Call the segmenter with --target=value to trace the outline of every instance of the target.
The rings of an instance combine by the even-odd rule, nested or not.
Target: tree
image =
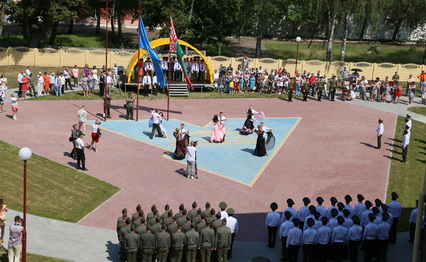
[[[398,37],[400,30],[404,24],[410,28],[415,28],[424,22],[426,18],[421,10],[425,10],[426,6],[426,2],[424,1],[395,0],[391,0],[386,3],[385,9],[388,15],[387,20],[388,24],[392,26],[394,30],[392,37],[392,41],[396,41]]]
[[[3,21],[5,16],[6,4],[6,0],[0,0],[0,37],[2,36],[3,30]]]

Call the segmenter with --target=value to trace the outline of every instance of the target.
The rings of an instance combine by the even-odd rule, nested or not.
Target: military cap
[[[193,209],[194,208],[197,207],[197,202],[195,200],[192,204]]]
[[[314,216],[317,220],[318,219],[321,217],[321,212],[320,214],[317,210],[314,214]]]
[[[339,202],[338,201],[337,206],[339,209],[340,210],[344,209],[345,205],[341,202]]]
[[[343,209],[343,213],[345,216],[349,216],[351,212],[349,210],[345,209]]]
[[[319,196],[319,197],[316,198],[316,201],[321,204],[325,201],[324,200],[323,198]]]
[[[383,222],[384,221],[385,221],[389,219],[389,214],[386,212],[385,211],[382,215]]]
[[[270,205],[270,207],[273,211],[274,210],[278,209],[278,206],[276,202],[272,202]]]
[[[334,204],[338,203],[337,198],[335,197],[331,197],[330,200],[330,202]]]
[[[311,202],[309,198],[308,197],[304,197],[302,201],[303,201],[304,204],[309,204]]]
[[[411,118],[411,115],[407,114],[406,115],[407,118]]]
[[[166,204],[165,206],[165,210],[171,209],[170,208],[169,204]]]
[[[375,204],[379,206],[383,203],[382,202],[380,199],[376,198],[375,200]]]
[[[315,222],[312,218],[308,218],[307,220],[307,224],[310,228],[311,227],[315,224]]]
[[[376,216],[380,211],[377,207],[373,207],[372,210],[372,211]]]
[[[365,199],[363,195],[359,194],[357,196],[358,201],[360,202],[364,200]]]
[[[344,196],[345,201],[349,202],[352,201],[352,197],[349,195],[345,195],[345,198]]]
[[[221,209],[226,209],[227,208],[227,204],[225,202],[221,202],[220,201],[219,206]]]
[[[398,194],[395,192],[393,192],[391,193],[392,199],[396,199],[399,198]]]
[[[311,213],[315,213],[316,211],[316,207],[312,205],[310,205],[308,209],[310,212]]]
[[[355,224],[359,224],[360,223],[360,219],[357,215],[353,215],[355,216],[352,216],[352,220]]]
[[[338,223],[340,224],[344,223],[345,220],[344,219],[342,216],[338,216],[337,219]]]
[[[296,225],[298,225],[300,222],[301,221],[297,218],[295,218],[291,221]]]
[[[332,216],[336,216],[338,214],[338,210],[334,208],[333,209],[332,208],[330,212]]]
[[[140,218],[141,223],[145,223],[145,218],[143,217]]]
[[[321,221],[324,223],[328,223],[329,219],[328,218],[324,216],[324,217],[321,218]]]
[[[375,221],[373,220],[377,217],[372,213],[369,213],[368,216],[369,220]]]
[[[184,208],[184,204],[182,202],[179,207],[179,210],[183,210]]]
[[[365,200],[365,204],[368,210],[370,208],[373,206],[371,202],[372,201],[367,200],[366,202]]]
[[[292,214],[291,212],[287,211],[286,210],[284,214],[287,219],[291,218]]]
[[[228,208],[226,212],[227,212],[229,216],[231,216],[235,214],[235,212],[233,208]]]
[[[208,208],[211,206],[209,202],[206,202],[205,207]]]
[[[288,198],[286,202],[287,202],[288,205],[294,205],[295,204],[293,200],[290,198]]]
[[[383,210],[383,211],[387,211],[389,208],[389,206],[385,204],[382,204],[381,207]]]

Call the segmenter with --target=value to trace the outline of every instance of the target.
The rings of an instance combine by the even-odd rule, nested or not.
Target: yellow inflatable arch
[[[186,46],[190,48],[196,52],[204,61],[206,65],[207,68],[206,73],[206,80],[209,84],[213,83],[212,74],[211,68],[206,57],[197,49],[185,41],[179,40],[180,45]],[[137,64],[138,60],[138,51],[136,51],[129,62],[126,70],[127,74],[127,82],[130,82],[131,77],[134,69]],[[151,46],[153,49],[160,46],[170,44],[170,38],[160,38],[162,39],[157,39],[150,42]],[[144,49],[140,49],[140,58],[148,52]]]

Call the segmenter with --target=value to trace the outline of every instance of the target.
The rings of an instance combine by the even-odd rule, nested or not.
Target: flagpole
[[[170,84],[171,68],[168,68],[168,80],[167,89],[168,93],[167,106],[167,120],[169,120],[170,106]],[[170,67],[171,58],[170,46],[170,44],[169,47],[169,56],[168,63]],[[170,16],[169,21],[172,16],[172,5],[170,2]]]
[[[137,93],[136,98],[137,96],[136,107],[136,121],[138,121],[139,105],[139,95],[140,77],[139,73],[140,69],[140,40],[138,40],[138,52],[137,71]],[[139,18],[139,26],[140,28],[141,6],[141,1],[139,0],[138,2],[139,6],[138,10]],[[138,39],[140,39],[140,30],[138,30]]]

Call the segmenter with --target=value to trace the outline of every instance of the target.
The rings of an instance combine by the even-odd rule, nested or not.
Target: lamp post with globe
[[[20,159],[25,162],[24,163],[24,176],[23,180],[24,184],[23,195],[23,225],[24,229],[22,235],[22,262],[26,262],[26,253],[27,241],[26,220],[26,183],[27,177],[26,166],[26,162],[30,159],[32,155],[32,151],[29,148],[25,147],[20,149],[18,154]]]
[[[296,40],[297,45],[296,50],[296,55],[295,70],[294,86],[294,87],[297,91],[296,86],[296,81],[297,73],[298,59],[299,43],[302,41],[301,37],[297,36],[295,40]]]

